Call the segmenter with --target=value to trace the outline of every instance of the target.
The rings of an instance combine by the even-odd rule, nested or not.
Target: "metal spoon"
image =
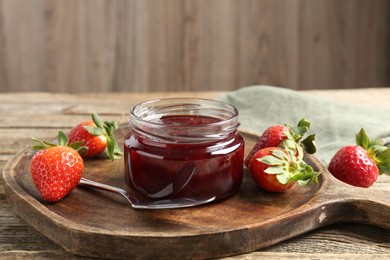
[[[215,198],[215,196],[208,199],[186,198],[180,198],[168,199],[152,201],[141,201],[136,198],[123,189],[83,178],[80,179],[79,185],[95,188],[102,190],[120,194],[130,203],[132,208],[139,209],[169,209],[178,208],[191,207],[201,205],[213,201]]]

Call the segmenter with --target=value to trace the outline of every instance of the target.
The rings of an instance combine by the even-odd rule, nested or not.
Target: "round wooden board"
[[[321,162],[311,155],[306,160],[317,170],[322,172],[318,186],[313,184],[306,187],[295,186],[284,193],[274,194],[260,190],[254,183],[246,170],[242,187],[237,194],[224,200],[192,208],[161,210],[136,210],[131,208],[121,196],[107,192],[78,187],[58,203],[47,203],[42,200],[32,181],[29,166],[33,151],[29,148],[19,153],[7,163],[3,173],[7,199],[13,210],[44,235],[74,254],[103,258],[214,258],[249,252],[278,242],[331,223],[346,221],[361,222],[390,228],[390,225],[383,216],[390,216],[390,204],[389,191],[385,189],[361,189],[348,186],[333,179]],[[85,160],[85,172],[84,177],[119,187],[125,188],[123,172],[124,164],[123,159],[112,162],[106,159]],[[245,139],[247,153],[256,141],[257,136],[247,133],[242,133]],[[122,126],[116,133],[121,141],[130,129]]]

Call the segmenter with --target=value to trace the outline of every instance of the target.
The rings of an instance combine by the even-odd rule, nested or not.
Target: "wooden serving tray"
[[[272,194],[259,189],[246,171],[243,184],[238,194],[224,200],[192,208],[161,210],[136,210],[131,208],[121,196],[105,192],[78,187],[61,201],[54,204],[44,202],[40,197],[32,181],[29,166],[33,151],[29,147],[15,155],[5,166],[4,173],[6,198],[13,210],[41,233],[70,252],[81,255],[104,258],[214,258],[249,252],[268,246],[328,224],[339,222],[358,222],[370,224],[390,229],[390,188],[375,185],[368,189],[352,187],[338,181],[331,176],[323,164],[313,156],[308,156],[307,160],[313,167],[322,172],[318,186],[313,184],[306,187],[296,186],[282,194]],[[90,179],[125,188],[123,177],[124,159],[112,162],[106,159],[85,160],[85,177]],[[257,136],[243,132],[246,143],[246,153],[255,144]],[[125,127],[117,132],[120,141],[130,129]]]

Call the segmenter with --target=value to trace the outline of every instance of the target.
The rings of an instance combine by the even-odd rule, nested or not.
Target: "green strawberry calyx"
[[[298,125],[294,127],[288,125],[284,125],[289,129],[286,132],[287,139],[282,142],[281,146],[287,149],[296,150],[297,154],[302,155],[303,157],[304,151],[309,154],[313,154],[316,152],[315,139],[315,134],[312,134],[303,139],[304,135],[309,131],[311,124],[307,119],[303,118],[298,122]]]
[[[267,155],[257,159],[259,161],[269,166],[264,172],[268,174],[275,174],[278,181],[282,184],[286,184],[291,181],[297,181],[301,186],[305,186],[312,182],[318,184],[318,177],[321,172],[317,172],[301,158],[295,156],[295,151],[275,149],[271,151],[271,155]]]
[[[360,146],[366,150],[369,157],[374,160],[379,170],[379,174],[383,174],[390,175],[390,147],[386,147],[383,140],[379,139],[371,140],[368,135],[362,127],[361,129],[356,135],[356,145]]]
[[[118,122],[114,121],[106,121],[102,122],[100,118],[96,112],[92,113],[92,120],[96,126],[84,126],[84,127],[91,135],[96,136],[102,136],[106,137],[107,147],[107,151],[108,157],[112,160],[116,159],[116,155],[123,155],[123,151],[122,150],[119,146],[116,140],[114,133],[117,128],[118,130]]]
[[[84,146],[82,146],[83,142],[84,141],[80,141],[69,144],[69,140],[66,134],[59,130],[57,140],[57,144],[45,141],[40,140],[36,138],[32,138],[36,143],[37,141],[37,145],[33,145],[33,149],[38,150],[46,149],[49,148],[57,146],[67,146],[74,149],[75,150],[81,154],[84,153],[88,150],[88,147]]]

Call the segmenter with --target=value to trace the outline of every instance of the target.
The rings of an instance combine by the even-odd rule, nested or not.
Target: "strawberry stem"
[[[301,140],[305,134],[309,131],[311,124],[307,119],[303,118],[298,122],[298,123],[296,127],[292,127],[288,125],[285,126],[290,130],[286,133],[287,138],[288,139],[284,141],[286,147],[290,149],[295,147],[295,148],[299,153],[300,151],[298,150],[302,150],[297,146],[302,147],[302,148],[305,152],[309,154],[313,154],[316,152],[315,139],[315,134],[310,135],[305,138],[306,139]],[[294,142],[295,144],[292,143]]]
[[[376,139],[371,141],[368,135],[362,127],[361,129],[356,135],[356,145],[360,146],[366,150],[368,157],[374,160],[379,170],[379,174],[383,174],[390,175],[390,148],[384,145],[385,141],[384,139]]]
[[[116,129],[118,129],[119,125],[118,122],[112,121],[104,121],[103,123],[97,113],[93,112],[92,115],[92,121],[95,123],[96,127],[92,126],[84,126],[84,127],[91,135],[98,136],[105,136],[107,140],[107,152],[109,159],[114,160],[116,155],[122,155],[123,151],[119,146],[116,140],[114,133]]]
[[[32,145],[33,149],[38,150],[46,149],[51,147],[60,146],[68,146],[80,153],[86,152],[88,148],[86,146],[82,146],[83,142],[83,141],[76,142],[69,144],[69,140],[66,134],[59,130],[57,140],[57,144],[52,143],[45,141],[43,141],[33,137],[32,140],[38,143],[40,145]]]
[[[291,150],[286,153],[280,150],[272,150],[271,154],[258,159],[258,161],[265,163],[270,166],[264,171],[268,174],[275,174],[277,179],[281,184],[285,184],[292,180],[297,181],[300,186],[305,186],[312,182],[318,184],[318,177],[320,174],[320,172],[315,172],[311,166],[309,165],[301,158],[296,157],[294,152],[291,151]]]

